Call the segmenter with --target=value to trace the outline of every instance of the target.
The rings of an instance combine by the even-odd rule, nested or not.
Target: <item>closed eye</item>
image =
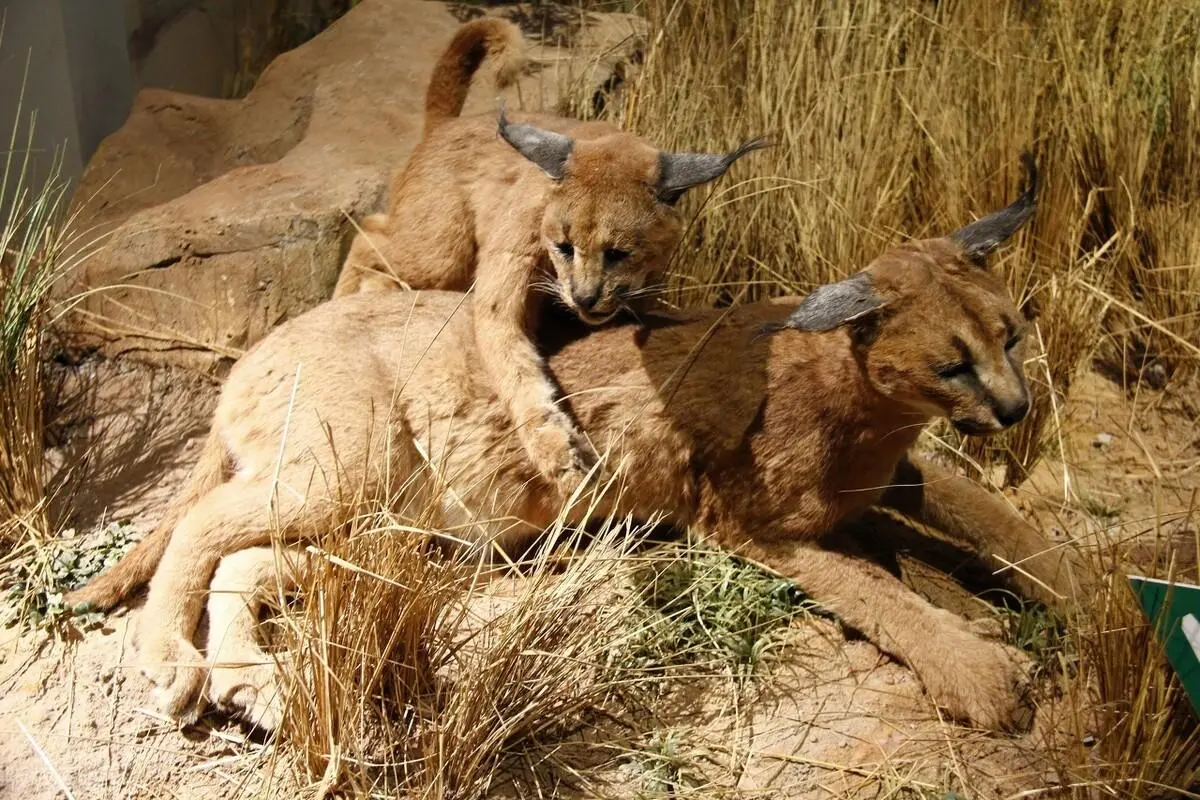
[[[950,380],[966,376],[972,374],[974,367],[972,363],[965,361],[960,361],[942,365],[935,369],[936,374],[941,378],[945,380]]]
[[[945,362],[941,366],[935,367],[936,374],[945,381],[974,375],[975,360],[967,343],[958,336],[951,336],[951,344],[957,352],[958,360]]]
[[[566,258],[573,258],[574,252],[573,246],[570,242],[564,241],[555,244],[555,248]]]
[[[615,248],[609,248],[604,251],[604,260],[606,265],[613,265],[624,261],[630,256],[629,252]]]
[[[1005,344],[1005,351],[1011,351],[1019,345],[1022,339],[1021,335],[1017,334],[1012,336]]]

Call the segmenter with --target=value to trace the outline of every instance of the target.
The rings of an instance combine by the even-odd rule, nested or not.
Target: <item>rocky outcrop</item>
[[[394,170],[401,167],[420,137],[424,92],[432,67],[461,21],[485,12],[480,6],[412,0],[365,0],[319,36],[274,60],[245,99],[221,100],[150,89],[141,92],[126,124],[103,142],[89,164],[72,203],[80,241],[100,244],[62,289],[87,294],[64,324],[74,342],[108,352],[211,369],[235,357],[276,325],[328,297],[353,230],[351,221],[379,208]],[[514,87],[498,93],[487,65],[478,75],[464,113],[488,112],[502,95],[511,107],[556,109],[569,92],[576,97],[611,86],[626,61],[636,60],[643,30],[641,19],[627,15],[595,15],[582,24],[578,12],[552,14],[520,6],[488,5],[486,13],[514,18],[530,36],[533,67]]]

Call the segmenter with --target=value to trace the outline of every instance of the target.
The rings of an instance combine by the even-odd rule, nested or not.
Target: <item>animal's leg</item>
[[[400,281],[395,275],[391,262],[388,231],[390,227],[387,215],[373,214],[363,219],[349,249],[332,296],[333,299],[363,291],[377,291],[403,288]]]
[[[904,661],[918,674],[931,698],[955,716],[989,729],[1024,728],[1030,718],[1022,699],[1027,676],[1021,655],[1012,648],[977,637],[963,618],[930,604],[881,567],[869,561],[822,548],[808,541],[780,540],[725,541],[737,553],[759,561],[795,580],[802,590],[885,651]]]
[[[557,391],[544,360],[530,336],[535,309],[531,286],[536,267],[536,255],[509,251],[486,255],[481,259],[474,302],[474,329],[480,360],[492,385],[517,428],[517,433],[530,460],[539,473],[568,493],[580,482],[595,459],[594,452],[566,412],[557,404]]]
[[[285,593],[295,588],[304,565],[304,554],[295,550],[276,551],[270,547],[254,547],[223,557],[213,578],[208,601],[209,629],[207,648],[210,670],[208,696],[218,707],[236,714],[264,730],[275,730],[281,719],[283,700],[276,676],[276,660],[261,649],[256,634],[259,611],[273,589]],[[275,657],[282,660],[288,657],[284,654]]]
[[[388,214],[375,214],[364,218],[348,252],[333,294],[333,298],[364,291],[391,290],[403,288],[465,291],[470,288],[476,265],[474,221],[468,207],[460,204],[432,203],[429,198],[444,194],[444,187],[434,187],[423,193],[421,179],[409,176],[402,188],[403,195]]]
[[[328,500],[320,497],[307,502],[283,488],[274,493],[269,481],[242,482],[235,479],[208,492],[190,509],[177,526],[150,585],[146,604],[140,616],[135,642],[140,669],[157,687],[156,694],[165,712],[180,718],[193,710],[204,679],[204,661],[191,641],[219,558],[242,549],[269,543],[275,526],[284,534],[328,512]]]
[[[1070,545],[1056,546],[1023,519],[1001,499],[968,479],[929,462],[910,458],[900,463],[891,488],[886,491],[880,503],[940,530],[971,548],[979,556],[991,560],[996,570],[1007,570],[1016,588],[1027,597],[1053,605],[1078,596],[1094,581],[1090,570]]]

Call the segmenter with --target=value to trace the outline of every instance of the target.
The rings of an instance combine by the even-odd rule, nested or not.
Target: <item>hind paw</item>
[[[283,714],[283,696],[275,662],[269,659],[262,661],[264,654],[247,655],[242,666],[212,666],[208,695],[210,700],[221,710],[240,718],[265,731],[272,731],[278,728]],[[227,663],[235,663],[239,660],[223,656]],[[257,658],[261,663],[252,663]]]

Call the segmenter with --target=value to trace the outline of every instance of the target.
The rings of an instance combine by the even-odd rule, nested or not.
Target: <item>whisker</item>
[[[626,302],[624,293],[616,298],[615,297],[615,302],[618,308],[632,316],[635,321],[638,325],[643,325],[642,320],[640,316],[633,307],[633,306]]]
[[[541,292],[549,296],[558,305],[568,310],[572,308],[564,291],[560,283],[552,280],[541,279],[533,282],[530,286],[535,290]]]
[[[556,298],[562,298],[560,285],[555,281],[542,279],[532,282],[531,287],[534,291],[538,291]]]
[[[626,298],[633,298],[666,294],[669,290],[665,287],[655,286],[649,286],[638,289],[625,292],[621,295]]]

